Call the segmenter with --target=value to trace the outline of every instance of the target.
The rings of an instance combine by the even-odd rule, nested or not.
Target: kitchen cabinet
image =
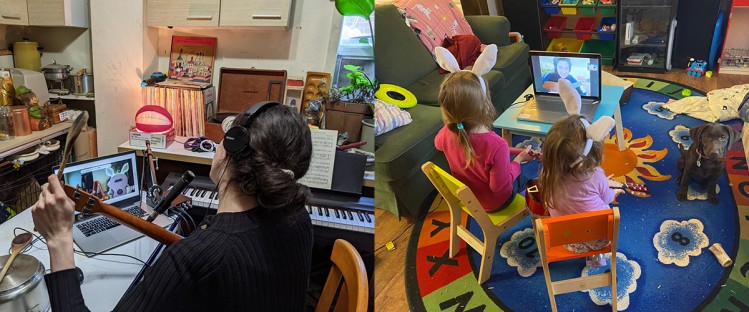
[[[291,0],[221,0],[221,4],[219,26],[264,26],[289,27],[289,18],[291,10]]]
[[[218,27],[220,6],[220,0],[147,0],[147,26],[185,26],[190,27],[194,26],[201,27]]]
[[[214,27],[235,27],[239,26],[264,27],[289,27],[292,0],[147,0],[147,26]]]
[[[27,8],[26,1],[12,0],[0,0],[0,24],[11,25],[29,25],[29,21]]]
[[[89,15],[88,11],[89,5],[89,0],[26,0],[28,11],[28,21],[30,26],[57,26],[80,27],[85,28],[89,27]]]

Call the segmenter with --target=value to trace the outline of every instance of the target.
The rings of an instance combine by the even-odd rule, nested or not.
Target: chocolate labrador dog
[[[707,188],[708,196],[707,200],[712,204],[718,204],[718,198],[716,192],[716,185],[718,178],[722,175],[725,168],[726,153],[730,146],[737,142],[741,137],[739,133],[728,126],[717,123],[707,123],[696,127],[690,128],[689,132],[693,142],[686,154],[681,144],[679,145],[681,154],[681,158],[677,159],[677,167],[680,173],[676,180],[679,185],[679,190],[676,195],[678,200],[683,202],[687,197],[687,191],[689,183],[693,180],[698,181],[703,189]]]

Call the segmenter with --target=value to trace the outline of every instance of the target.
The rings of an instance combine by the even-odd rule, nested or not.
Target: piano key
[[[357,213],[358,217],[361,222],[364,222],[364,219],[361,212],[359,211],[357,211]]]
[[[324,213],[325,211],[325,216],[328,217],[330,217],[330,214],[328,208],[324,207],[323,206]]]
[[[372,219],[370,218],[368,213],[366,213],[364,214],[366,219],[368,223],[372,223]]]

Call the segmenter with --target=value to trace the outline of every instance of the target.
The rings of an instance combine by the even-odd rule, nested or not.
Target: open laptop
[[[600,102],[601,96],[601,54],[572,53],[539,51],[530,51],[531,76],[533,80],[534,98],[528,101],[516,116],[518,120],[552,123],[561,118],[568,116],[563,102],[558,93],[558,81],[560,77],[566,77],[580,93],[582,102],[581,114],[591,123]]]
[[[137,170],[135,150],[124,153],[120,153],[69,164],[64,168],[63,179],[67,184],[77,187],[102,199],[106,203],[122,209],[134,215],[144,218],[153,210],[146,205],[141,205],[142,201],[140,193],[140,182]],[[103,216],[95,215],[86,216],[78,215],[73,227],[73,239],[80,249],[91,256],[126,243],[144,235]],[[174,221],[164,215],[160,215],[153,223],[163,227],[170,225]],[[59,169],[55,167],[54,171],[56,175]]]

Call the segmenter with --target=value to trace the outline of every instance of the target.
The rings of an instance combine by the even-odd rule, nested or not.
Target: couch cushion
[[[412,84],[419,79],[438,68],[437,64],[432,55],[425,47],[413,31],[406,25],[405,20],[394,5],[379,5],[374,8],[376,21],[375,34],[376,42],[374,50],[376,67],[375,72],[376,79],[381,83],[393,84],[404,87]]]
[[[420,165],[431,159],[437,151],[434,145],[434,138],[443,125],[441,117],[440,108],[423,105],[418,105],[407,110],[411,115],[413,122],[409,124],[375,138],[377,148],[375,160],[376,180],[389,181],[408,178],[416,170],[420,170]]]
[[[439,70],[435,70],[413,84],[405,87],[415,95],[419,103],[422,104],[432,106],[439,106],[438,100],[439,88],[447,74],[440,74]],[[482,76],[485,81],[492,92],[504,87],[504,76],[500,71],[492,70],[483,76]]]
[[[514,43],[509,45],[498,47],[498,56],[497,61],[493,68],[494,69],[501,71],[507,76],[511,76],[514,71],[522,70],[529,71],[529,46],[524,43]]]

